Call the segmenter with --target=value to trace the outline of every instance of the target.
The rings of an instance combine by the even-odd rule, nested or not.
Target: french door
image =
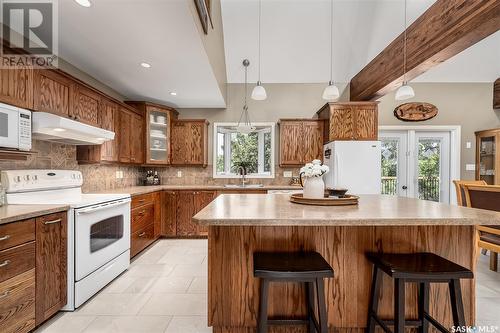
[[[450,203],[451,176],[450,175],[452,154],[451,143],[451,131],[431,131],[413,129],[411,130],[381,130],[378,137],[382,143],[382,194],[387,194]]]

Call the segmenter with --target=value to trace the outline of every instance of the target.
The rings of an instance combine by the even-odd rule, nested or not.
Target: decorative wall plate
[[[404,121],[414,122],[423,121],[430,119],[434,117],[439,113],[437,107],[432,104],[423,102],[412,102],[399,105],[399,106],[394,109],[394,116],[398,119]]]

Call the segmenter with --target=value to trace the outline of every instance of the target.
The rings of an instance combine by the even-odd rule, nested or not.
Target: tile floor
[[[138,332],[159,333],[200,333],[213,332],[206,327],[207,301],[207,240],[160,240],[133,261],[129,270],[123,274],[75,312],[71,313],[60,313],[38,329],[36,333],[103,333],[123,332],[132,333]],[[500,273],[488,271],[488,257],[480,255],[477,274],[477,325],[500,326]],[[497,327],[496,332],[500,332]]]

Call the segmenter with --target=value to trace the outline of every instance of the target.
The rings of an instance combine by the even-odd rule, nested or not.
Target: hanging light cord
[[[406,77],[406,73],[407,53],[407,0],[405,0],[404,3],[404,43],[403,56],[404,60],[403,67],[403,85],[407,84]]]
[[[330,21],[330,84],[333,84],[333,6],[334,8],[333,1],[335,0],[331,0]]]
[[[245,78],[244,91],[245,89],[244,98],[244,103],[243,110],[241,114],[238,123],[238,127],[241,123],[242,117],[244,120],[244,124],[248,126],[252,125],[251,124],[250,119],[248,112],[247,99],[247,88],[248,84],[247,75],[248,68],[249,67],[245,66]]]
[[[258,66],[258,80],[260,83],[261,79],[261,0],[259,0],[259,5],[258,24],[258,59],[259,57]]]

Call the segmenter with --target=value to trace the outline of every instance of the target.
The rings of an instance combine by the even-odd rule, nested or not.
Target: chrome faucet
[[[247,180],[246,179],[246,173],[247,175],[246,167],[242,165],[240,165],[237,170],[238,170],[238,172],[241,176],[241,181],[242,185],[240,186],[245,187],[245,184],[249,181]]]

